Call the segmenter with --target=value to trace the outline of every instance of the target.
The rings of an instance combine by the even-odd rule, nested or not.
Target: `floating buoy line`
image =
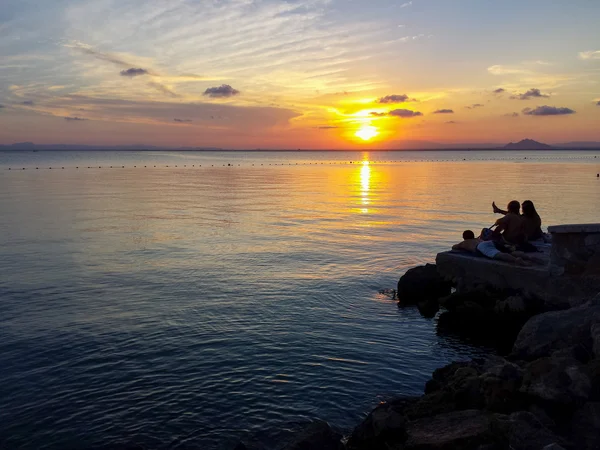
[[[372,160],[368,161],[368,165],[381,164],[394,164],[444,162],[479,162],[483,161],[496,162],[500,162],[504,161],[513,162],[525,161],[530,162],[559,161],[569,161],[597,159],[597,155],[583,156],[553,157],[549,156],[513,158],[468,158],[456,159],[417,159],[397,161],[387,160]],[[11,171],[38,170],[67,170],[72,169],[77,170],[96,169],[141,169],[156,168],[160,169],[167,168],[171,169],[192,168],[208,168],[209,164],[185,164],[153,165],[140,166],[136,165],[130,166],[121,165],[99,166],[80,166],[70,167],[66,166],[30,167],[10,167],[3,169]],[[363,165],[365,161],[360,160],[356,161],[335,161],[313,162],[271,163],[252,163],[238,164],[232,163],[210,164],[210,167],[254,167],[277,166],[338,165]]]

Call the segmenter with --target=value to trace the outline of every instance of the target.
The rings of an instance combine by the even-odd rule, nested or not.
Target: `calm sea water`
[[[545,224],[598,221],[600,152],[422,152],[353,153],[65,152],[2,152],[0,161],[0,447],[35,449],[93,448],[133,442],[152,448],[230,449],[238,438],[272,443],[301,421],[320,417],[347,431],[379,400],[400,394],[419,394],[433,370],[444,363],[488,352],[437,333],[435,320],[424,319],[413,309],[398,310],[395,302],[378,290],[395,287],[398,277],[410,267],[429,261],[459,239],[464,228],[478,229],[492,223],[491,201],[534,200]]]

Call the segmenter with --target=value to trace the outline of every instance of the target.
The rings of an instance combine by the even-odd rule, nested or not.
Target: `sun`
[[[355,136],[356,136],[365,141],[367,141],[373,138],[379,134],[376,127],[375,127],[371,125],[363,125],[356,131]]]

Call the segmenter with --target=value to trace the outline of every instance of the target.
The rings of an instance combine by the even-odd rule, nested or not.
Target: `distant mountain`
[[[510,143],[504,146],[503,149],[510,150],[551,150],[555,148],[555,147],[529,139],[524,139],[516,143]]]

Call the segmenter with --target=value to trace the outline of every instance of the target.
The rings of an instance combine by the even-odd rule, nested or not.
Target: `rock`
[[[571,425],[571,432],[577,449],[587,450],[598,449],[600,446],[600,402],[588,402],[580,409],[574,413]]]
[[[596,323],[592,325],[590,329],[592,341],[592,348],[595,359],[596,358],[600,359],[600,323]]]
[[[503,300],[498,301],[493,310],[497,313],[525,313],[527,309],[526,303],[522,296],[510,296]]]
[[[591,325],[600,322],[600,306],[592,306],[587,304],[582,306],[568,310],[543,313],[533,317],[526,322],[518,335],[512,351],[512,356],[517,359],[532,360],[550,355],[553,351],[576,346],[583,346],[591,349]]]
[[[586,401],[590,395],[591,389],[591,381],[585,366],[572,357],[559,355],[551,357],[541,358],[530,363],[526,366],[520,391],[529,396],[560,405],[570,405]]]
[[[371,450],[393,448],[400,445],[405,440],[406,434],[405,429],[406,423],[406,419],[400,411],[401,406],[386,403],[381,405],[374,409],[364,421],[354,429],[348,441],[346,446],[348,450]]]
[[[428,265],[411,268],[399,279],[397,293],[400,306],[414,305],[420,302],[435,300],[450,294],[451,290],[451,283],[446,281],[438,274],[436,265],[432,264],[426,264]]]
[[[586,364],[586,372],[590,378],[591,382],[590,401],[600,401],[600,359],[595,359]]]
[[[344,446],[341,442],[342,435],[336,432],[324,421],[314,421],[306,426],[306,427],[296,434],[291,443],[285,446],[283,450],[343,450]]]
[[[436,315],[440,308],[439,305],[438,300],[434,298],[430,298],[425,300],[417,302],[417,306],[419,311],[423,317],[428,318],[432,318]]]
[[[406,427],[407,438],[403,448],[407,450],[460,450],[477,449],[481,446],[493,443],[496,439],[492,432],[491,425],[493,416],[488,413],[476,410],[465,410],[442,414],[409,422]]]
[[[524,411],[520,411],[512,414],[506,420],[506,416],[498,416],[495,426],[497,432],[505,435],[508,442],[508,447],[512,450],[538,450],[543,448],[548,445],[559,443],[563,444],[564,440],[546,428],[533,414]]]

